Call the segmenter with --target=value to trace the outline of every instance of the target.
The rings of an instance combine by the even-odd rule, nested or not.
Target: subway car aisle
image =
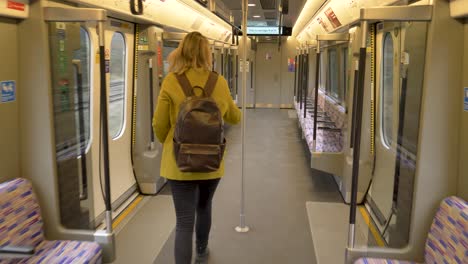
[[[247,113],[246,188],[246,220],[252,231],[246,234],[236,233],[233,228],[239,224],[241,173],[241,151],[240,126],[231,127],[227,130],[228,152],[226,159],[226,173],[215,195],[213,206],[213,225],[210,238],[210,254],[209,263],[220,263],[224,264],[239,263],[316,263],[314,249],[305,206],[307,201],[321,201],[343,203],[332,176],[312,170],[297,127],[297,121],[288,114],[288,110],[266,109],[251,109]],[[153,263],[158,264],[169,264],[174,263],[173,251],[174,241],[174,231]]]

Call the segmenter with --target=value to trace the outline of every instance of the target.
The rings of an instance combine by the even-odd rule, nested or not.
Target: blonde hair
[[[177,74],[181,74],[191,68],[202,68],[210,71],[212,66],[212,56],[210,51],[208,39],[198,32],[192,32],[187,34],[179,45],[177,49],[172,52],[169,56],[168,60],[170,65],[168,70]]]

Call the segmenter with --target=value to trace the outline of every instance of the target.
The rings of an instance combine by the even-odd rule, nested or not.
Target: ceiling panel
[[[271,27],[274,26],[278,26],[278,21],[276,20],[272,20],[274,21],[265,21],[267,22],[267,26]]]
[[[265,11],[264,14],[265,19],[269,19],[269,20],[273,19],[277,19],[278,17],[278,12],[276,11]]]
[[[260,0],[261,5],[262,9],[267,10],[272,10],[277,9],[277,7],[276,0]]]
[[[261,25],[265,26],[274,24],[276,27],[279,22],[278,10],[279,0],[248,0],[249,4],[255,4],[255,6],[249,7],[248,16],[248,25],[252,26],[255,25],[259,26]],[[289,13],[283,16],[283,26],[293,27],[304,5],[307,0],[289,0]],[[242,0],[215,0],[218,2],[222,2],[230,11],[234,17],[235,25],[240,26],[242,22],[242,14],[241,7]],[[260,16],[259,18],[253,18],[254,14]],[[276,22],[274,23],[270,20],[276,20]],[[322,2],[326,0],[317,0]]]

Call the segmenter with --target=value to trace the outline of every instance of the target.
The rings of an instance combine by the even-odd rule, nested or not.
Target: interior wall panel
[[[294,89],[294,71],[290,71],[289,64],[290,60],[294,61],[296,54],[296,48],[298,44],[297,41],[291,38],[287,41],[284,37],[282,48],[281,69],[281,92],[280,101],[281,105],[293,105]],[[309,88],[311,83],[309,80]]]
[[[0,182],[20,176],[19,157],[19,120],[18,101],[16,97],[15,101],[2,103],[0,99]],[[17,94],[19,85],[18,74],[18,26],[15,20],[0,17],[0,34],[2,41],[0,41],[0,72],[0,82],[7,81],[16,81],[16,96]]]
[[[463,112],[460,118],[460,135],[459,168],[458,196],[462,197],[463,199],[468,200],[468,163],[466,162],[468,157],[468,110],[462,110]],[[464,53],[463,76],[463,84],[460,88],[462,97],[468,97],[467,92],[465,89],[468,89],[468,31],[468,19],[466,19],[464,25]]]

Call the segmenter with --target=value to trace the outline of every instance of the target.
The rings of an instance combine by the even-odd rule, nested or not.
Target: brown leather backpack
[[[225,147],[224,129],[223,118],[216,102],[210,97],[215,87],[218,77],[217,73],[211,72],[204,88],[198,86],[192,87],[185,74],[175,75],[186,96],[186,98],[180,106],[174,134],[174,152],[177,166],[183,172],[210,172],[217,171],[221,164],[223,158]],[[194,90],[199,88],[202,92],[201,96],[195,95]]]

